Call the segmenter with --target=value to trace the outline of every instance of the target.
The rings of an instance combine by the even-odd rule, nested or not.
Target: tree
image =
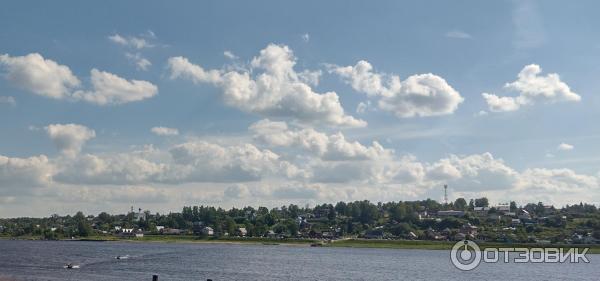
[[[78,236],[85,237],[89,236],[92,232],[91,226],[81,211],[80,211],[76,213],[76,215],[72,218],[75,223],[76,228],[76,232]]]
[[[517,208],[518,208],[516,203],[515,201],[511,201],[510,204],[510,211],[512,212],[516,212]]]
[[[486,197],[482,197],[482,198],[475,199],[475,201],[474,203],[476,207],[487,207],[489,206],[489,202],[487,198]]]
[[[454,207],[458,210],[465,210],[467,206],[467,203],[465,199],[463,198],[457,198],[454,203]]]

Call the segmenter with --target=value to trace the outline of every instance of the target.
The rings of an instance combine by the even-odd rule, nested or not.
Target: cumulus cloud
[[[299,149],[311,154],[299,153],[302,157],[296,160],[309,166],[304,168],[310,171],[310,181],[317,182],[335,183],[340,182],[354,182],[379,184],[397,181],[410,182],[420,182],[424,177],[424,166],[411,156],[396,158],[393,150],[385,148],[376,141],[369,145],[364,145],[356,141],[350,141],[340,132],[329,134],[322,133],[310,128],[289,128],[285,122],[275,122],[267,120],[261,120],[250,127],[255,139],[260,142],[271,146],[288,148],[295,152]]]
[[[158,87],[149,82],[140,80],[127,80],[116,75],[108,72],[92,69],[91,72],[91,77],[92,91],[78,91],[73,94],[74,98],[82,100],[99,105],[118,105],[136,101],[140,101],[155,96],[158,92]]]
[[[13,57],[6,54],[0,56],[0,64],[5,70],[5,78],[16,86],[35,94],[55,99],[62,99],[69,96],[72,89],[80,85],[80,81],[71,71],[69,67],[61,65],[50,59],[46,59],[37,53],[33,53],[23,56],[17,56]]]
[[[578,174],[572,170],[568,169],[551,169],[536,168],[525,170],[521,175],[520,180],[517,186],[517,189],[524,190],[531,192],[567,192],[588,191],[598,191],[599,181],[597,177]]]
[[[217,84],[221,82],[222,76],[222,71],[218,70],[209,70],[207,71],[203,68],[190,62],[187,58],[179,56],[181,57],[172,57],[168,59],[168,66],[170,73],[170,79],[184,79],[191,80],[194,84],[204,83],[208,83]]]
[[[516,81],[505,84],[505,89],[517,92],[519,95],[515,97],[501,97],[491,94],[484,93],[482,94],[488,105],[490,111],[514,111],[525,105],[533,105],[539,103],[576,102],[580,101],[581,97],[577,94],[571,91],[570,87],[565,83],[561,81],[559,75],[555,73],[551,73],[544,76],[540,75],[542,71],[541,67],[535,64],[531,64],[524,67],[520,72]]]
[[[447,158],[443,158],[431,165],[427,169],[427,174],[430,179],[449,183],[458,190],[483,190],[506,189],[513,187],[519,178],[519,173],[510,167],[506,165],[502,159],[497,159],[490,153],[484,153],[482,154],[476,154],[462,157],[455,155],[451,155]]]
[[[564,143],[562,143],[557,146],[557,150],[564,151],[569,151],[574,149],[574,146],[570,144]]]
[[[487,93],[482,93],[482,95],[488,105],[489,110],[493,112],[500,112],[515,111],[519,109],[520,105],[514,97],[500,97],[496,95]]]
[[[139,184],[149,182],[155,182],[159,180],[162,173],[167,169],[165,163],[156,163],[136,153],[123,153],[121,154],[111,154],[99,155],[87,154],[79,156],[74,159],[63,160],[60,164],[54,177],[55,181],[69,184],[114,185]]]
[[[294,165],[281,159],[279,155],[267,149],[262,150],[251,144],[247,144],[232,146],[222,146],[217,144],[201,141],[196,142],[190,142],[178,145],[170,149],[169,151],[176,165],[177,178],[188,181],[228,182],[245,181],[255,181],[265,177],[279,177],[290,178],[303,177],[303,172]]]
[[[160,127],[155,127],[151,128],[151,132],[157,135],[162,136],[172,136],[179,135],[179,133],[178,129],[159,126]]]
[[[232,198],[236,199],[245,198],[249,196],[250,196],[250,192],[247,186],[243,184],[238,184],[227,187],[224,191],[224,196],[228,198]]]
[[[38,95],[56,99],[63,99],[75,101],[81,100],[99,105],[117,105],[149,98],[157,94],[158,88],[150,82],[138,80],[127,80],[111,73],[95,69],[91,69],[91,90],[77,90],[81,83],[77,77],[73,75],[68,66],[58,64],[51,60],[43,58],[40,54],[34,53],[25,56],[13,57],[6,55],[0,56],[0,65],[4,66],[7,71],[4,77],[17,86]]]
[[[311,128],[299,129],[290,129],[285,122],[274,122],[267,119],[256,122],[250,126],[250,130],[254,133],[254,137],[262,142],[272,146],[297,146],[314,153],[323,159],[333,161],[354,159],[355,160],[377,159],[383,157],[388,156],[394,152],[384,148],[377,142],[373,142],[372,146],[365,146],[356,141],[348,141],[341,132],[329,135],[319,132]]]
[[[270,44],[265,49],[261,50],[259,56],[253,58],[250,64],[251,71],[238,71],[206,70],[200,66],[191,63],[185,57],[173,57],[168,60],[168,66],[172,79],[181,78],[189,80],[195,83],[210,83],[222,89],[224,102],[228,105],[245,111],[268,117],[285,117],[308,123],[323,123],[331,125],[354,127],[366,126],[366,122],[355,118],[346,114],[335,92],[327,92],[322,94],[314,92],[307,81],[314,83],[318,75],[313,72],[297,72],[293,69],[296,64],[296,58],[289,46]]]
[[[51,182],[53,171],[52,165],[49,163],[49,159],[45,155],[35,156],[27,158],[13,158],[1,155],[0,156],[0,194],[15,194],[21,192],[20,188],[28,188],[44,186]]]
[[[84,143],[95,137],[95,131],[82,125],[74,124],[51,124],[44,128],[49,137],[53,141],[60,152],[68,156],[73,157],[79,153]]]
[[[6,104],[11,106],[14,107],[17,105],[16,100],[14,97],[10,96],[0,96],[0,104]]]
[[[378,98],[378,104],[379,108],[393,113],[399,118],[435,116],[451,114],[457,109],[459,104],[463,102],[464,98],[441,77],[430,73],[409,76],[406,80],[401,81],[399,76],[379,73],[374,72],[372,66],[369,62],[362,60],[355,65],[342,67],[333,65],[329,66],[330,72],[337,74],[348,84],[355,90],[366,94],[370,97],[374,97]]]

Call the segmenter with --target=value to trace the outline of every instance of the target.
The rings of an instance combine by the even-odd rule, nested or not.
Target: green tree
[[[80,211],[76,213],[76,214],[73,218],[76,228],[76,233],[77,235],[82,237],[86,237],[92,234],[92,229],[90,224],[87,219],[81,211]]]
[[[489,202],[487,198],[486,197],[482,197],[482,198],[475,199],[475,201],[474,203],[476,207],[487,207],[489,206]]]
[[[465,210],[467,206],[467,203],[465,199],[463,198],[457,198],[454,203],[454,207],[458,210]]]

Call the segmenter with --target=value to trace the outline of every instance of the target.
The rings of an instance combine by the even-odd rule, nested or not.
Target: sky
[[[600,139],[600,63],[600,39],[597,1],[580,1],[567,5],[558,1],[378,1],[304,1],[295,3],[284,1],[147,1],[61,2],[8,1],[0,11],[0,217],[37,216],[75,213],[125,213],[132,206],[158,212],[179,211],[183,205],[209,205],[225,207],[300,205],[359,200],[385,201],[432,199],[443,201],[443,186],[447,183],[449,200],[487,196],[492,204],[515,201],[521,204],[540,201],[558,206],[582,202],[600,204],[600,155],[597,144]]]

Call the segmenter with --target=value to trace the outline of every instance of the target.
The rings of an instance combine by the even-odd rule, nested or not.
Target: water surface
[[[274,245],[178,243],[48,241],[22,241],[0,240],[0,275],[18,280],[83,280],[87,281],[106,280],[152,280],[152,274],[159,274],[159,280],[205,280],[209,278],[216,280],[495,280],[598,280],[597,264],[600,260],[599,255],[588,255],[591,264],[482,264],[471,272],[461,272],[450,263],[448,251],[424,250],[338,248]],[[80,269],[67,270],[62,267],[69,262],[80,264]],[[128,259],[120,260],[114,259],[118,255],[129,255]]]

